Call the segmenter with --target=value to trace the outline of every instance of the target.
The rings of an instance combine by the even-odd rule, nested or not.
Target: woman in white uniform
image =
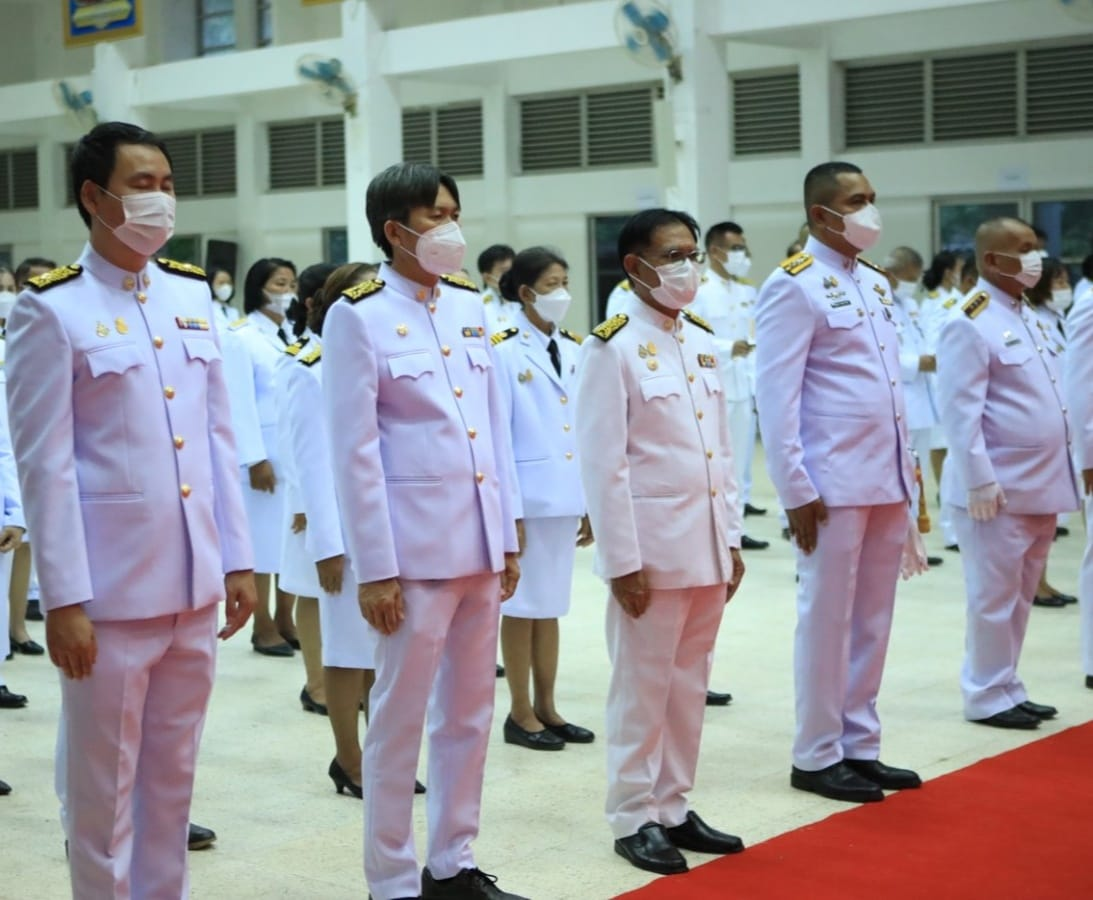
[[[517,254],[510,270],[501,277],[500,290],[506,301],[523,304],[512,326],[492,336],[511,432],[524,514],[520,527],[522,551],[520,582],[514,595],[502,606],[501,647],[512,705],[504,726],[504,739],[509,743],[537,750],[561,750],[568,743],[590,743],[594,738],[592,731],[567,722],[556,709],[554,693],[559,651],[559,618],[568,612],[576,547],[592,543],[581,486],[569,397],[575,377],[579,339],[556,324],[562,321],[570,303],[567,262],[550,248],[532,247]],[[528,680],[534,685],[534,701]]]
[[[277,588],[276,611],[272,617],[269,610],[270,588],[280,570],[284,509],[277,441],[277,423],[282,400],[276,393],[275,374],[285,347],[292,343],[285,311],[296,293],[296,268],[290,261],[270,258],[257,261],[249,270],[244,281],[244,318],[234,321],[224,332],[223,351],[225,376],[230,397],[244,495],[255,558],[255,574],[259,600],[253,619],[252,642],[255,651],[269,656],[292,656],[294,648],[299,646],[293,619],[293,597]]]
[[[223,330],[238,318],[238,311],[230,304],[235,295],[234,278],[232,272],[221,266],[215,266],[207,269],[206,276],[214,301],[214,309],[217,313],[216,322],[218,329]]]

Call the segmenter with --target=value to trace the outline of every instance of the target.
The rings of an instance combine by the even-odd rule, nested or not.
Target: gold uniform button
[[[173,440],[174,446],[178,449],[183,449],[185,442],[183,437],[176,435]]]
[[[560,403],[564,405],[568,403],[568,397],[564,395],[560,397]]]
[[[477,437],[477,430],[472,427],[467,430],[469,438],[473,440]]]
[[[139,302],[142,303],[146,303],[147,299],[147,294],[141,292],[136,295]]]
[[[189,484],[183,483],[180,488],[180,493],[183,498],[187,498],[191,495],[192,490]]]
[[[896,421],[901,421],[901,417],[902,418],[900,414],[897,414],[895,418],[896,418]]]
[[[708,459],[712,459],[714,455],[713,451],[709,449],[706,453]]]
[[[685,337],[682,333],[676,336],[678,341],[681,344],[685,343]]]
[[[478,472],[475,476],[477,483],[482,484],[485,478],[484,473]]]
[[[695,381],[695,376],[693,373],[689,373],[688,376],[688,381],[692,383]]]
[[[879,349],[882,351],[886,350],[885,349],[885,345],[884,343],[880,343],[879,345]]]
[[[718,492],[717,493],[717,489],[712,489],[711,491],[711,495],[712,497],[716,497]]]
[[[417,293],[417,300],[424,300],[426,297],[426,290],[419,290]]]
[[[430,312],[431,313],[435,313],[437,308],[437,307],[436,303],[432,302],[428,304],[428,308]]]
[[[563,425],[563,430],[568,433],[571,429],[571,427],[569,423],[567,423]]]
[[[160,336],[155,336],[153,339],[153,344],[155,348],[159,349],[164,346],[164,339]]]
[[[697,413],[697,417],[699,420],[703,419],[704,415],[704,414],[700,409]]]
[[[443,355],[446,357],[450,356],[451,352],[450,346],[444,345],[441,349]]]
[[[897,384],[897,380],[895,379],[891,379],[891,385],[894,386]]]
[[[129,276],[124,279],[123,284],[123,288],[126,290],[133,290],[136,286],[137,283],[135,278]]]
[[[564,457],[568,460],[572,460],[574,456],[575,455],[571,452],[566,452]]]
[[[174,398],[176,392],[173,387],[167,386],[164,390],[165,397],[169,400]]]
[[[453,390],[454,395],[458,398],[461,398],[463,395],[463,389],[460,387],[455,387]]]

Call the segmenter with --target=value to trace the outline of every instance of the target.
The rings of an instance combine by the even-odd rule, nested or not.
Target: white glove
[[[978,521],[991,521],[1006,504],[1006,499],[1000,485],[995,482],[968,491],[967,506],[968,513],[971,518]]]
[[[900,573],[903,580],[908,580],[915,575],[924,574],[929,570],[926,550],[921,535],[918,530],[916,523],[912,517],[909,521],[908,534],[901,554]]]

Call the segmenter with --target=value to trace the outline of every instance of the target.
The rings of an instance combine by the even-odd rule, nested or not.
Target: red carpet
[[[1093,897],[1093,723],[1088,723],[927,782],[921,790],[889,795],[884,802],[856,807],[749,848],[740,856],[716,859],[682,876],[664,877],[623,897],[633,900],[845,900],[868,897],[883,900],[1088,900]]]

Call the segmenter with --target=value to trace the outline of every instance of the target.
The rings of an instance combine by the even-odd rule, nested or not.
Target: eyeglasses
[[[658,255],[656,258],[663,261],[663,264],[672,265],[688,260],[697,265],[701,265],[706,262],[707,254],[701,251],[695,251],[691,253],[684,253],[675,249],[671,249],[664,253]]]

